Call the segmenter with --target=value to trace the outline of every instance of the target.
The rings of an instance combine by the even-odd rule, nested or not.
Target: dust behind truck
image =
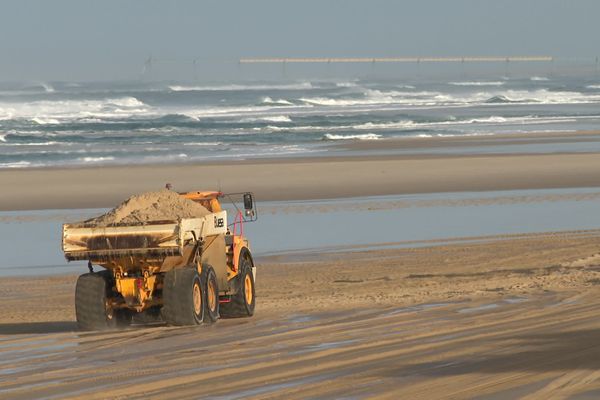
[[[62,247],[67,260],[87,260],[89,272],[78,277],[75,296],[76,319],[81,330],[109,329],[129,325],[133,321],[162,320],[171,325],[195,325],[214,322],[220,317],[248,317],[253,315],[255,307],[255,267],[248,240],[243,235],[243,223],[257,219],[252,193],[226,194],[218,192],[192,192],[178,193],[168,190],[133,196],[106,214],[82,222],[63,225]],[[229,225],[227,211],[222,208],[222,199],[229,199],[235,211],[234,220]],[[238,206],[235,200],[239,195],[243,208]],[[95,273],[94,266],[103,267]]]

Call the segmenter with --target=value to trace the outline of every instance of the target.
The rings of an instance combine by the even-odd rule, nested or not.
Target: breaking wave
[[[515,103],[566,104],[591,103],[600,102],[600,94],[586,94],[578,92],[562,91],[552,91],[545,89],[533,90],[535,91],[521,90],[509,90],[498,92],[477,92],[464,95],[457,95],[438,92],[430,92],[426,91],[416,92],[387,91],[371,90],[364,92],[362,98],[329,98],[325,97],[301,98],[300,100],[308,104],[323,106],[344,106],[377,105],[439,106]]]
[[[294,105],[293,103],[287,100],[283,99],[279,99],[275,100],[270,97],[264,97],[261,104],[270,105],[292,106]]]
[[[32,166],[31,162],[25,161],[18,161],[16,162],[0,163],[0,168],[19,168],[30,167]]]
[[[279,115],[277,116],[268,116],[253,118],[246,118],[241,120],[241,122],[257,122],[261,121],[272,122],[280,122],[287,123],[292,122],[291,118],[289,116],[285,115]]]
[[[55,124],[72,121],[85,118],[97,118],[106,119],[125,118],[151,114],[151,108],[134,97],[123,97],[121,98],[113,98],[102,100],[57,100],[55,101],[43,100],[24,103],[4,103],[0,102],[0,114],[3,120],[12,119],[27,119],[40,125]]]
[[[370,134],[347,135],[326,134],[323,136],[323,140],[377,140],[381,138],[383,136],[372,133],[368,133]]]
[[[47,83],[41,83],[41,85],[47,94],[48,93],[54,93],[55,91],[54,87]]]
[[[59,124],[60,122],[59,120],[51,118],[45,118],[35,117],[30,120],[40,125],[55,124]]]
[[[506,83],[503,81],[462,81],[460,82],[449,82],[450,85],[457,86],[502,86]]]
[[[291,118],[290,117],[285,115],[280,115],[282,116],[263,117],[259,119],[270,122],[292,122]]]
[[[405,85],[403,81],[331,80],[313,84],[306,82],[251,82],[247,84],[194,86],[154,84],[83,84],[74,91],[62,83],[54,83],[56,91],[49,94],[37,81],[26,87],[4,84],[0,89],[0,168],[24,168],[42,165],[48,166],[180,162],[217,159],[251,158],[261,155],[278,157],[283,154],[328,151],[325,141],[375,140],[384,138],[465,136],[491,134],[543,132],[551,128],[560,131],[595,129],[600,121],[596,104],[600,104],[599,80],[574,81],[552,78],[554,90],[549,85],[532,83],[529,79],[474,78],[417,83],[413,86]],[[577,104],[593,104],[581,108]]]
[[[355,82],[337,82],[335,85],[338,87],[343,88],[347,88],[356,87],[359,85]]]
[[[491,104],[495,104],[510,103],[517,102],[519,101],[509,99],[509,98],[503,95],[497,95],[485,100],[485,103]]]
[[[300,82],[302,83],[286,84],[250,84],[246,85],[238,84],[225,85],[207,86],[196,86],[174,85],[170,85],[168,88],[172,91],[176,92],[197,91],[241,91],[264,90],[302,90],[313,89],[314,85],[310,82]]]
[[[109,161],[113,161],[115,158],[111,156],[107,157],[86,157],[78,158],[79,161],[82,161],[86,163],[95,163]]]

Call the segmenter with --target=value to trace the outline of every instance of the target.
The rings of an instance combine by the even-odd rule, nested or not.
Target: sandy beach
[[[251,398],[337,398],[348,396],[379,398],[542,398],[551,394],[557,398],[596,392],[600,387],[594,370],[599,367],[597,345],[600,275],[598,249],[600,231],[589,231],[486,238],[473,242],[400,250],[383,250],[331,255],[306,262],[288,262],[276,259],[264,260],[260,266],[257,295],[259,300],[256,316],[250,319],[221,320],[215,326],[193,328],[135,327],[119,332],[77,333],[74,321],[73,294],[75,276],[30,279],[18,278],[3,279],[0,286],[5,311],[0,318],[0,349],[3,377],[0,381],[0,392],[5,399],[46,398]]]
[[[570,230],[400,241],[393,233],[404,221],[390,220],[386,241],[362,246],[360,242],[326,249],[300,249],[295,252],[258,256],[256,316],[246,319],[223,319],[211,326],[172,328],[140,321],[126,330],[111,332],[77,332],[74,311],[75,274],[4,277],[0,282],[0,298],[4,305],[0,320],[0,397],[8,399],[51,398],[264,398],[280,399],[365,397],[370,398],[490,399],[507,398],[595,398],[600,389],[597,371],[600,300],[600,228]],[[414,210],[468,210],[499,206],[593,203],[599,198],[600,160],[597,153],[519,154],[324,157],[199,165],[163,165],[98,168],[0,171],[0,184],[11,189],[0,198],[0,209],[13,210],[53,208],[66,209],[46,217],[52,220],[69,215],[69,208],[110,207],[130,194],[171,182],[182,190],[220,186],[225,191],[253,189],[259,199],[285,200],[263,209],[264,219],[314,212],[320,217],[352,213],[373,214],[399,209]],[[365,150],[379,146],[462,146],[460,142],[482,145],[483,138],[441,139],[426,141],[351,143]],[[375,198],[356,203],[344,197],[438,192],[438,196],[428,200]],[[587,188],[584,192],[499,195],[489,191],[513,189]],[[298,200],[340,197],[340,204],[328,203],[310,210],[310,204]],[[0,220],[15,227],[32,221],[14,212]],[[445,198],[444,192],[481,191],[481,196]],[[562,140],[556,134],[530,140]]]

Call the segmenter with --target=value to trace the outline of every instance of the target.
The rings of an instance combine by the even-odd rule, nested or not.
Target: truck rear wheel
[[[82,274],[78,279],[76,285],[75,298],[76,318],[79,328],[83,330],[98,330],[113,329],[128,322],[128,318],[129,314],[124,310],[114,310],[111,305],[112,281],[112,276],[109,271],[102,271],[100,272]]]
[[[181,326],[202,324],[202,322],[211,323],[217,320],[219,315],[218,300],[218,287],[214,270],[209,266],[204,266],[200,276],[194,265],[185,268],[173,269],[165,274],[163,286],[163,304],[162,313],[163,317],[168,324]]]
[[[196,325],[201,323],[204,317],[204,312],[205,292],[202,285],[197,270],[191,266],[184,268],[179,268],[168,271],[165,275],[163,287],[163,303],[162,314],[166,322],[171,325]]]
[[[219,293],[216,275],[213,268],[209,266],[204,266],[202,272],[201,281],[205,283],[206,290],[205,315],[204,322],[209,323],[217,322],[216,321],[219,317]]]
[[[238,290],[231,298],[229,302],[223,303],[221,305],[221,315],[224,317],[234,318],[235,317],[248,317],[254,315],[255,305],[255,292],[254,277],[252,271],[252,264],[248,257],[243,257],[240,261],[239,266],[240,272],[236,278]]]

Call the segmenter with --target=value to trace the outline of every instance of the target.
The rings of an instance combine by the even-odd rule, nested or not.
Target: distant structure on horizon
[[[464,57],[352,57],[342,58],[336,57],[296,58],[242,58],[238,61],[243,64],[256,63],[409,63],[432,62],[551,62],[555,59],[551,56],[468,56]]]
[[[260,65],[281,65],[281,76],[289,78],[291,74],[299,75],[308,71],[312,74],[333,74],[378,75],[409,74],[420,77],[434,74],[438,77],[441,70],[436,65],[448,64],[449,68],[443,67],[443,74],[458,74],[463,77],[485,74],[509,76],[531,74],[600,76],[599,57],[558,57],[546,55],[478,56],[413,56],[391,57],[252,57],[232,58],[192,57],[180,59],[157,57],[151,55],[144,61],[141,73],[142,77],[164,76],[164,65],[168,64],[170,69],[179,68],[179,76],[185,75],[196,81],[210,76],[228,74],[232,79],[247,78],[252,73],[251,79],[271,79],[275,70],[268,68],[260,68]],[[329,69],[336,65],[345,65],[355,65],[350,69]],[[291,69],[292,65],[307,65],[304,69]],[[259,68],[243,69],[242,65],[254,65]],[[401,68],[390,67],[395,64],[407,65]],[[321,65],[328,66],[327,70],[319,69]],[[163,66],[156,72],[155,65]]]

